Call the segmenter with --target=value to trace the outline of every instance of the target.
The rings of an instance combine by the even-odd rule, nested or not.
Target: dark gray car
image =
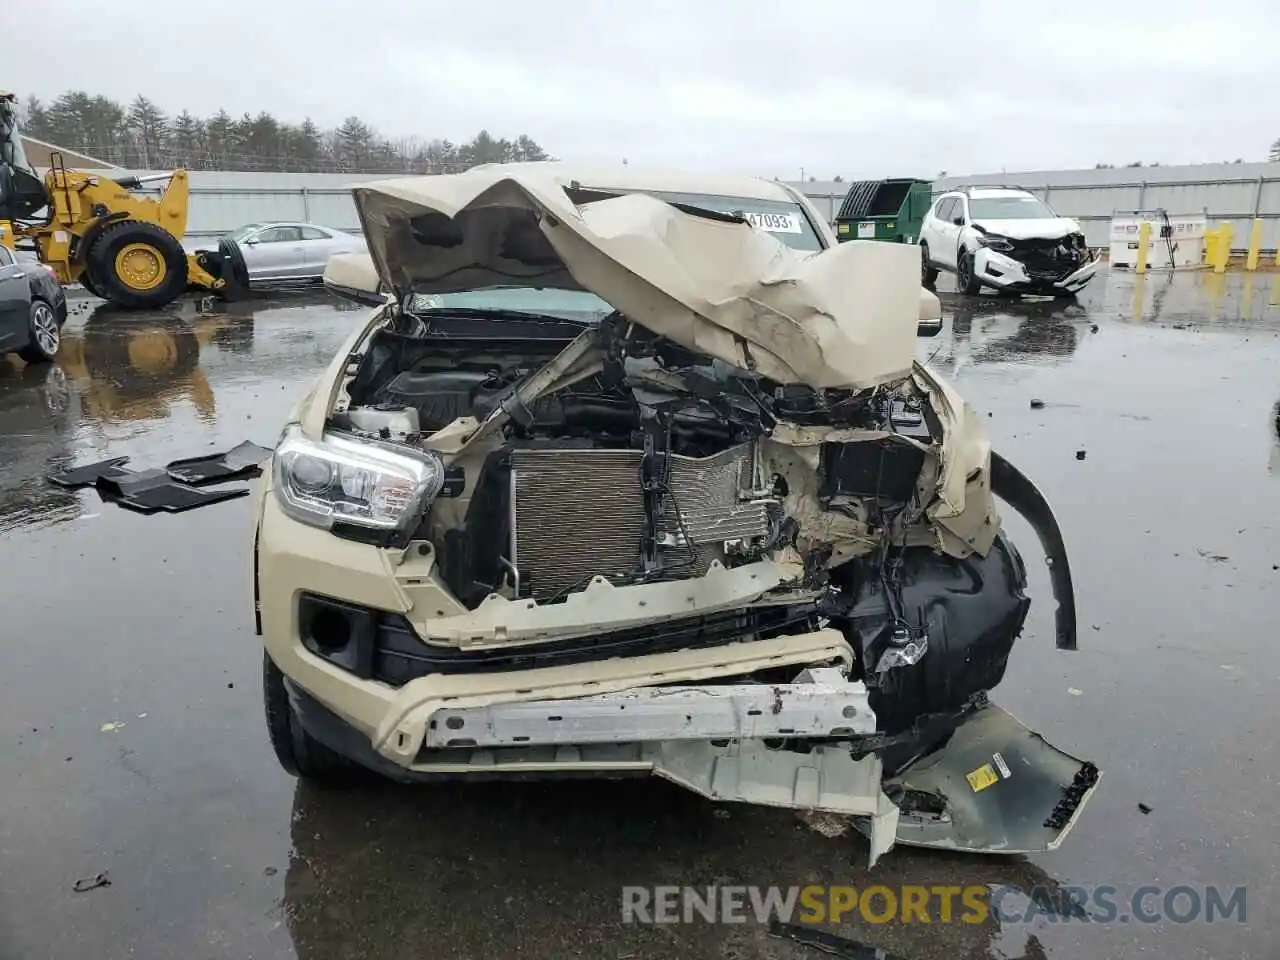
[[[67,318],[67,305],[64,291],[49,268],[37,262],[16,260],[12,250],[0,244],[0,354],[16,352],[27,364],[49,362],[57,355],[61,339],[61,329]]]

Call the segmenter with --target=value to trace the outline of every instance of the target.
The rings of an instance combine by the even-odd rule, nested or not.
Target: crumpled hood
[[[973,223],[987,232],[1012,239],[1043,239],[1050,240],[1059,239],[1073,233],[1083,232],[1079,222],[1070,218],[1061,217],[1041,219],[975,219]]]
[[[636,193],[573,202],[565,189],[575,187],[552,173],[481,168],[461,175],[407,178],[359,185],[353,191],[373,261],[383,283],[396,292],[447,293],[507,286],[534,286],[591,291],[644,327],[683,346],[783,383],[803,383],[816,388],[861,388],[898,380],[911,372],[921,302],[918,252],[913,246],[853,241],[812,254],[794,251],[770,235],[732,217],[682,209],[648,195]]]

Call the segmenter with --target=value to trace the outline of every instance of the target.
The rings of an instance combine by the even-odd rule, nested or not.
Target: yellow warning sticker
[[[978,792],[999,781],[999,777],[990,763],[984,765],[967,774],[966,779],[974,792]]]

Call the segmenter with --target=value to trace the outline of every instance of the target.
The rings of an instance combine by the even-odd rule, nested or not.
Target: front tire
[[[106,299],[98,288],[94,285],[87,269],[82,272],[79,281],[80,285],[88,292],[95,297],[101,299]]]
[[[929,250],[926,242],[920,243],[921,259],[921,282],[923,287],[930,290],[935,288],[939,272],[936,268],[932,266],[929,256]]]
[[[979,294],[982,288],[982,282],[976,277],[974,259],[973,254],[963,249],[957,258],[957,284],[961,292],[971,296]]]
[[[313,738],[303,728],[290,702],[282,673],[264,651],[263,664],[263,692],[265,716],[270,742],[283,769],[292,776],[319,784],[336,786],[348,784],[356,780],[361,772],[360,767]]]
[[[18,351],[19,357],[26,363],[31,365],[49,363],[56,357],[60,346],[60,329],[56,315],[52,307],[45,300],[33,299],[31,303],[29,325],[30,339],[27,345]]]
[[[157,225],[141,221],[126,220],[111,224],[102,231],[86,255],[87,289],[96,290],[105,299],[127,309],[154,309],[168,304],[185,292],[187,279],[187,255],[178,240],[170,233]]]

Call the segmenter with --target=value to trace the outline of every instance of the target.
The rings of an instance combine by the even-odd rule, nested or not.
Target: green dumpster
[[[859,239],[906,243],[913,244],[917,242],[921,225],[932,199],[931,181],[909,178],[879,180],[855,182],[850,187],[835,219],[837,238],[841,241]]]

